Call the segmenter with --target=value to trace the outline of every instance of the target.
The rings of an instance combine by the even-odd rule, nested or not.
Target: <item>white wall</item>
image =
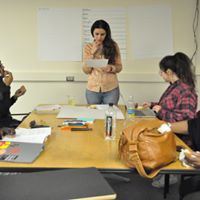
[[[192,27],[195,6],[196,0],[105,0],[58,0],[0,0],[0,22],[1,26],[0,49],[0,58],[7,68],[12,71],[16,81],[12,84],[12,92],[23,84],[27,87],[27,92],[25,96],[21,97],[12,109],[13,112],[27,112],[32,110],[34,106],[40,103],[66,103],[67,95],[71,94],[77,99],[77,103],[86,103],[85,96],[86,75],[82,74],[81,67],[82,63],[65,61],[59,62],[53,62],[39,61],[38,56],[37,29],[37,9],[46,7],[53,8],[78,7],[84,8],[89,7],[126,7],[137,5],[155,5],[159,4],[170,5],[172,9],[173,46],[174,52],[181,51],[191,56],[194,51],[194,47]],[[126,99],[130,94],[134,96],[137,102],[149,101],[158,99],[163,91],[167,86],[158,75],[158,64],[161,58],[135,59],[130,54],[130,35],[127,33],[127,59],[123,61],[123,70],[119,75],[121,92]],[[196,74],[200,75],[200,54],[195,58]],[[74,83],[65,82],[65,76],[73,75],[76,78]],[[198,86],[197,90],[200,91],[200,76],[198,78]],[[200,40],[198,33],[198,41]]]

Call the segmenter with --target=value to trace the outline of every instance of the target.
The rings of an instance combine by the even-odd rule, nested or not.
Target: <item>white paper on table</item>
[[[58,110],[62,107],[61,106],[56,104],[54,105],[44,105],[38,106],[33,110],[38,111],[53,111]]]
[[[91,117],[95,119],[104,119],[105,117],[105,112],[107,107],[108,109],[108,106],[104,106],[104,109],[96,109],[88,107],[80,106],[62,106],[62,107],[58,115],[57,114],[57,118],[91,118]],[[116,108],[117,115],[117,119],[124,119],[124,116],[120,109],[114,106],[115,110]]]
[[[44,127],[42,128],[35,128],[31,129],[25,128],[19,128],[15,129],[16,133],[15,137],[9,137],[5,136],[2,141],[20,142],[29,143],[44,143],[45,139],[51,134],[51,127]]]
[[[90,59],[85,61],[88,66],[91,67],[95,67],[93,68],[98,67],[103,67],[107,66],[108,62],[108,59]]]

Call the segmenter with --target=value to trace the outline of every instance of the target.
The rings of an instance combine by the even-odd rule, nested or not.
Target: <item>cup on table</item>
[[[68,95],[67,98],[67,104],[73,106],[77,105],[76,104],[76,101],[74,97],[75,96]]]

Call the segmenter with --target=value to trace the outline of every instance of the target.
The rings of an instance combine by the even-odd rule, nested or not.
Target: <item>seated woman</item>
[[[191,119],[195,117],[197,106],[197,95],[195,91],[195,76],[192,67],[194,66],[188,56],[183,53],[179,52],[174,55],[167,56],[163,58],[160,62],[160,74],[163,79],[170,84],[169,86],[163,94],[158,102],[144,103],[143,106],[149,107],[153,109],[156,113],[158,118],[165,121],[169,122],[173,122]]]
[[[159,102],[144,103],[143,106],[145,107],[149,107],[155,112],[157,117],[162,120],[169,122],[175,122],[184,120],[188,120],[194,118],[196,114],[197,104],[197,95],[195,91],[195,76],[193,70],[193,65],[191,61],[188,56],[183,53],[179,52],[173,55],[166,56],[161,60],[159,64],[160,70],[160,75],[164,80],[170,84],[166,91],[162,95]],[[159,175],[154,178],[152,185],[155,187],[164,187],[164,176]],[[171,175],[170,178],[170,184],[174,184],[178,181],[177,176]],[[182,138],[186,141],[188,141],[188,138]]]

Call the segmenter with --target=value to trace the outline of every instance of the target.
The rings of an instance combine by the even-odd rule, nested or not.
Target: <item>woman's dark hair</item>
[[[169,69],[173,71],[178,77],[180,80],[189,85],[194,89],[195,89],[195,83],[196,81],[194,72],[194,68],[193,64],[191,60],[188,56],[181,52],[179,52],[171,56],[167,56],[162,59],[159,64],[161,70],[165,72]]]
[[[112,38],[111,37],[111,30],[109,25],[106,21],[102,20],[98,20],[94,22],[91,28],[91,33],[93,37],[94,35],[93,36],[94,32],[94,31],[97,27],[97,29],[100,28],[105,30],[106,34],[105,38],[103,42],[103,53],[106,59],[109,59],[109,64],[115,64],[115,57],[117,54],[116,44]]]

